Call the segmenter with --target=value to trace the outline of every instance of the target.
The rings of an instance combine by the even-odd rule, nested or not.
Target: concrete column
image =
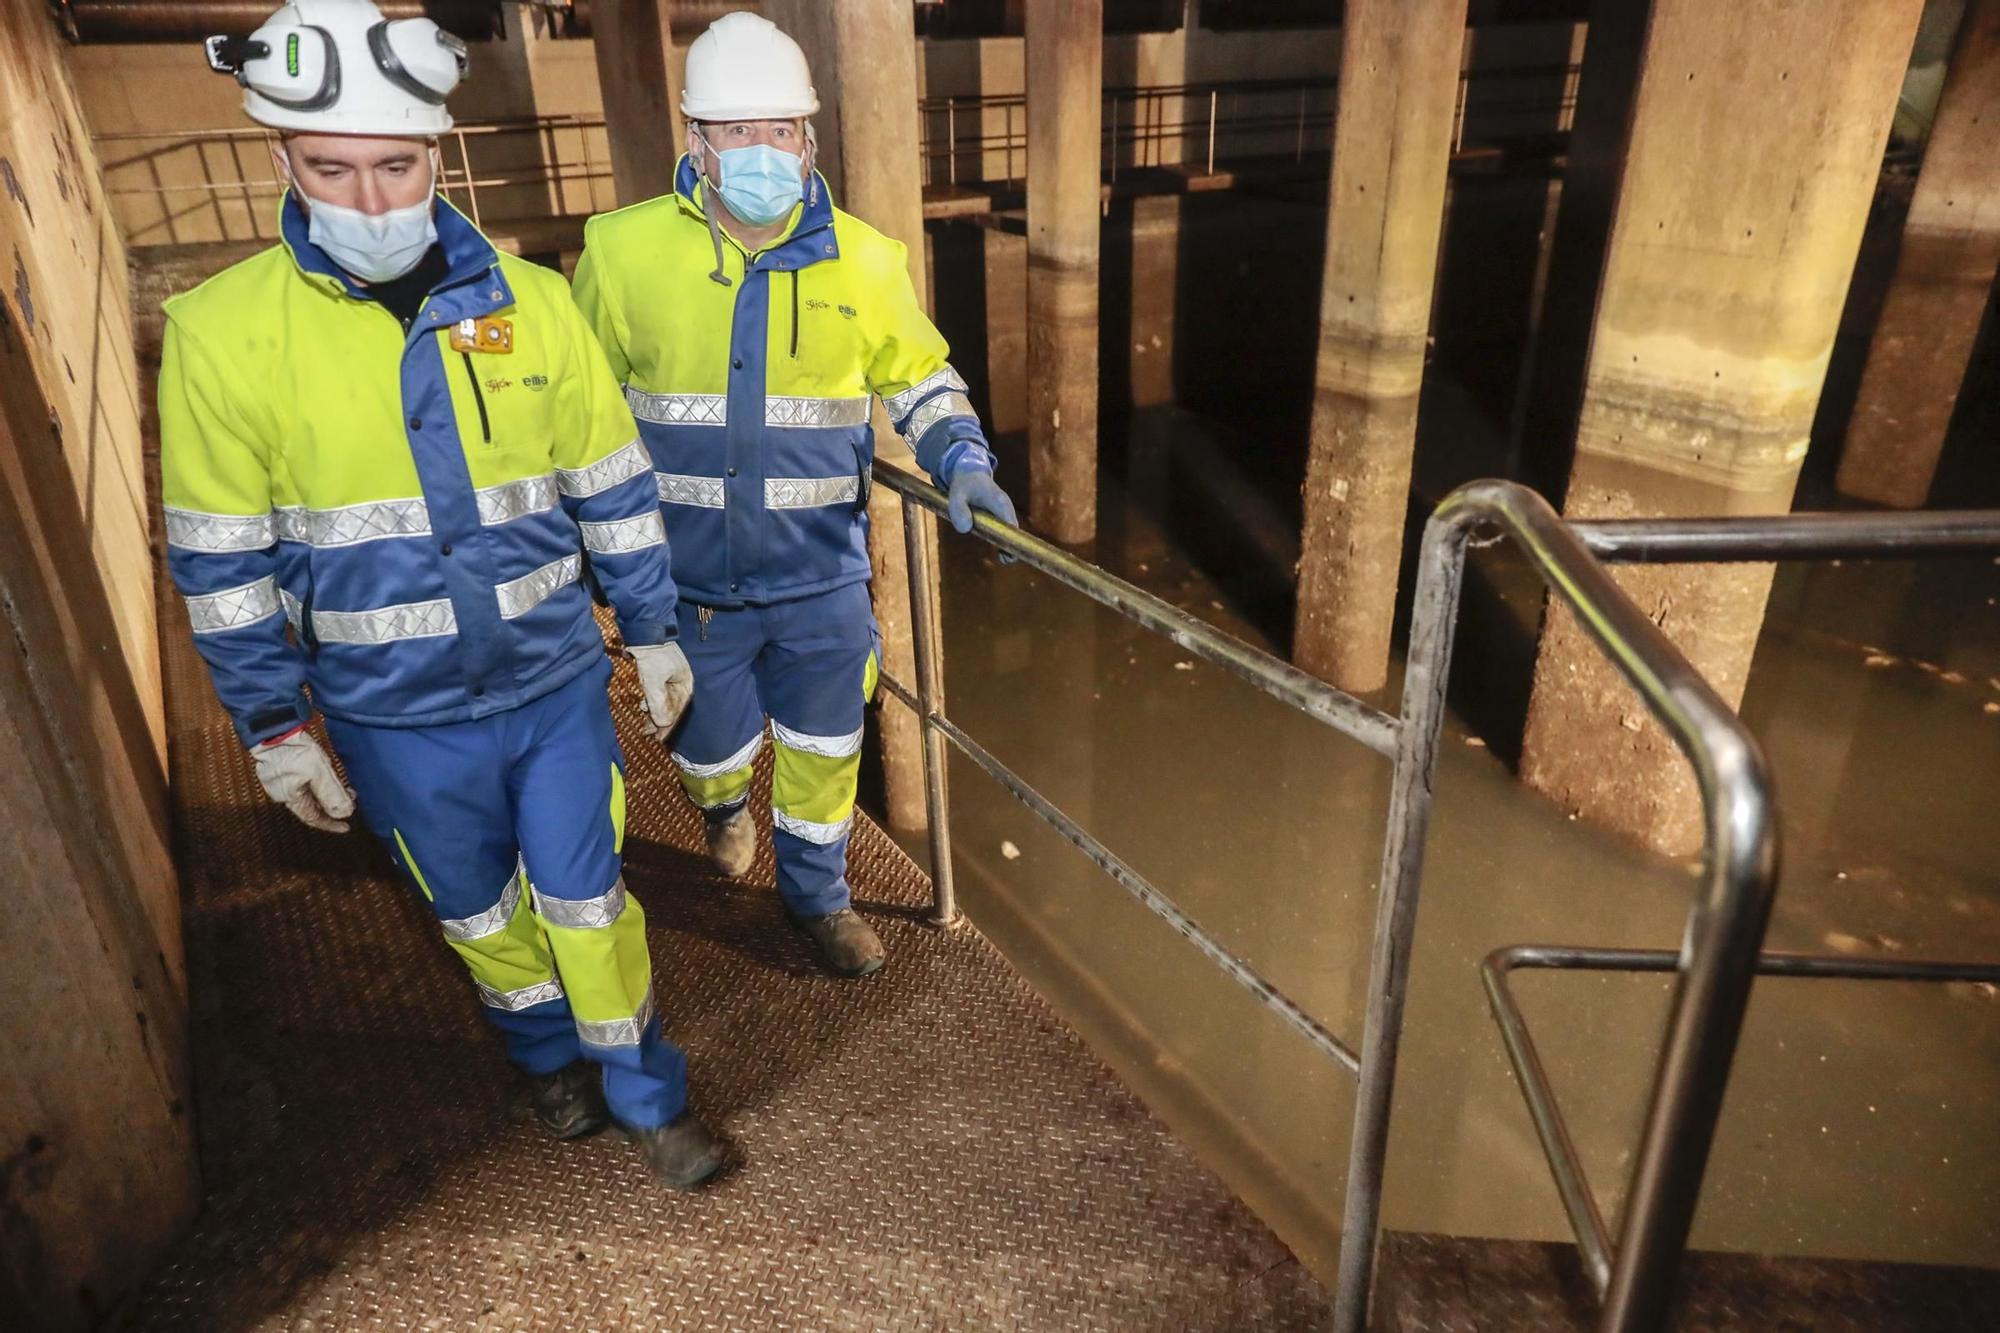
[[[910,8],[904,0],[847,0],[833,7],[815,0],[766,0],[763,12],[805,48],[822,108],[815,121],[820,166],[842,207],[907,246],[910,276],[920,301],[928,308],[917,109],[916,41]],[[915,687],[915,653],[911,627],[909,578],[900,498],[879,487],[870,501],[870,546],[875,575],[872,591],[888,671],[907,686]],[[923,830],[927,824],[920,729],[914,713],[896,702],[880,710],[888,818],[900,830]],[[874,425],[878,455],[913,472],[916,463],[877,401]],[[931,545],[935,570],[936,525],[925,517],[922,538]],[[941,625],[936,584],[932,585],[933,623]]]
[[[1729,4],[1657,0],[1647,32],[1590,349],[1566,512],[1573,517],[1780,513],[1789,510],[1922,0],[1742,0]],[[1552,613],[1538,662],[1521,775],[1560,803],[1671,855],[1689,854],[1703,839],[1692,771],[1565,612]],[[1621,582],[1731,703],[1740,700],[1769,594],[1770,567],[1650,567],[1623,571]]]
[[[1058,542],[1077,545],[1095,538],[1098,401],[1098,311],[1103,45],[1103,0],[1025,0],[1028,266],[1028,401],[1032,524]]]
[[[674,168],[685,138],[680,112],[680,69],[673,47],[670,19],[672,0],[594,0],[591,9],[592,34],[613,168],[617,202],[621,207],[672,192]]]
[[[1931,130],[1904,231],[1897,267],[1872,341],[1837,476],[1837,488],[1846,495],[1900,508],[1920,508],[1926,501],[2000,262],[2000,0],[1974,0],[1968,9]]]
[[[1349,0],[1344,26],[1314,404],[1305,495],[1294,656],[1300,666],[1349,691],[1376,691],[1386,682],[1390,638],[1465,28],[1466,0]]]

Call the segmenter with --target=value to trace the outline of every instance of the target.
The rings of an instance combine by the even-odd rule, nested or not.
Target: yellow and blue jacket
[[[588,224],[572,290],[620,380],[653,461],[682,595],[701,605],[723,608],[785,601],[868,579],[866,503],[874,451],[870,395],[881,394],[891,421],[941,487],[961,467],[991,471],[992,456],[944,340],[920,308],[909,279],[904,246],[834,207],[817,172],[781,238],[754,255],[709,226],[693,161],[682,156],[675,193],[595,217]]]
[[[170,301],[159,389],[164,507],[170,573],[185,597],[197,645],[245,744],[284,733],[320,710],[356,723],[409,727],[470,720],[513,709],[569,682],[605,654],[582,577],[587,563],[613,604],[628,644],[658,644],[673,637],[675,594],[651,465],[611,371],[558,274],[500,253],[460,213],[440,201],[436,222],[448,269],[407,330],[309,241],[304,213],[288,195],[281,208],[282,242]]]

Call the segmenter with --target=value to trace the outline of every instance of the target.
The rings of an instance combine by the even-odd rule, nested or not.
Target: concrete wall
[[[0,1306],[10,1327],[70,1327],[94,1321],[144,1270],[193,1209],[195,1182],[187,1093],[186,993],[167,811],[161,680],[124,245],[109,217],[82,112],[44,6],[35,0],[0,0],[0,526],[0,879],[10,891],[0,942],[0,1191]]]

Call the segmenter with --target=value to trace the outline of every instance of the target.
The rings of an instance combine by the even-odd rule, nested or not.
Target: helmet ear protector
[[[341,71],[337,46],[324,27],[289,25],[262,28],[248,37],[211,36],[204,43],[211,70],[235,76],[237,83],[277,106],[296,111],[323,111],[340,99]]]
[[[464,40],[441,29],[427,17],[378,22],[367,31],[367,43],[377,69],[395,86],[429,105],[441,105],[469,70],[469,52]]]
[[[247,37],[213,36],[206,39],[205,48],[212,71],[233,75],[239,84],[276,106],[301,113],[329,109],[340,99],[342,85],[339,49],[331,34],[319,26],[287,24],[262,28]],[[469,70],[467,44],[426,18],[381,21],[367,30],[367,47],[377,69],[390,84],[427,105],[440,106]]]

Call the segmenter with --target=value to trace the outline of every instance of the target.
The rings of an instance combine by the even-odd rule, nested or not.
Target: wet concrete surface
[[[1001,567],[983,547],[948,536],[943,546],[948,712],[1351,1045],[1358,1041],[1389,766],[1372,753],[1026,569]],[[1742,712],[1773,761],[1783,813],[1786,864],[1768,947],[1905,958],[2000,959],[2000,828],[1992,816],[2000,747],[2000,566],[1983,558],[1913,566],[1855,563],[1781,568]],[[1567,1239],[1567,1225],[1481,992],[1476,963],[1492,947],[1522,942],[1676,947],[1695,885],[1692,865],[1664,862],[1563,813],[1519,786],[1508,767],[1540,597],[1526,568],[1500,548],[1477,555],[1457,660],[1417,940],[1383,1218],[1390,1228],[1484,1237]],[[2000,1267],[2000,994],[1988,987],[1765,979],[1757,986],[1695,1229],[1701,1248]],[[1351,1119],[1352,1082],[968,763],[951,771],[960,896],[972,918],[1144,1097],[1259,1209],[1310,1266],[1331,1274]],[[1213,462],[1245,446],[1213,423],[1170,410],[1134,421],[1121,478],[1107,477],[1099,563],[1236,635],[1282,654],[1295,537],[1282,495]],[[1616,1218],[1667,1005],[1664,977],[1533,973],[1515,984],[1607,1216]],[[1419,466],[1419,489],[1434,495],[1482,460],[1477,449]]]

